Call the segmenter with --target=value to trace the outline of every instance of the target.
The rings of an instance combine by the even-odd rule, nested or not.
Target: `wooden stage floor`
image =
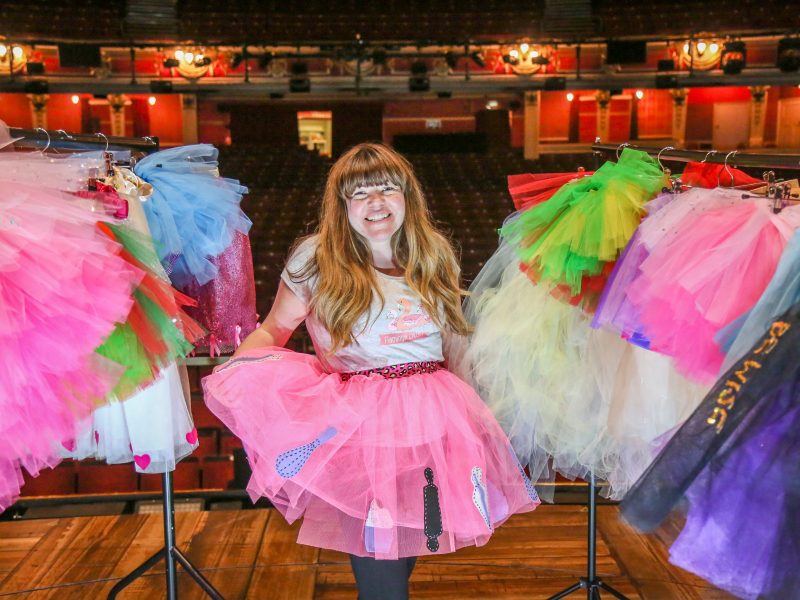
[[[357,594],[346,555],[295,544],[295,527],[290,528],[275,510],[254,510],[177,513],[177,544],[227,599],[304,600],[354,600]],[[160,548],[163,532],[160,514],[26,520],[0,523],[0,599],[89,600],[104,598],[115,582]],[[537,511],[510,519],[485,546],[447,555],[426,557],[419,560],[411,581],[411,599],[457,599],[528,600],[543,599],[569,585],[585,573],[586,515],[585,507],[542,505]],[[598,575],[633,600],[717,600],[733,598],[667,563],[667,548],[678,527],[672,522],[653,535],[638,535],[618,518],[616,506],[600,506],[598,517]],[[163,563],[147,576],[139,579],[118,597],[122,600],[131,598],[153,600],[165,597]],[[205,598],[184,573],[180,575],[180,600]],[[585,591],[570,597],[586,598]]]

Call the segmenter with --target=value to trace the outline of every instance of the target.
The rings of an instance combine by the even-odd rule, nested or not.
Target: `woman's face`
[[[375,186],[361,186],[356,188],[350,197],[346,201],[348,218],[352,228],[371,242],[382,242],[391,239],[392,235],[399,230],[403,223],[405,215],[405,199],[402,190],[391,182]]]

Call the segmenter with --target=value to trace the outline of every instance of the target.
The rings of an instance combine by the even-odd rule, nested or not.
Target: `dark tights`
[[[408,600],[408,582],[416,562],[416,557],[403,558],[396,560],[378,560],[368,557],[361,557],[350,555],[351,564],[358,588],[358,600]]]

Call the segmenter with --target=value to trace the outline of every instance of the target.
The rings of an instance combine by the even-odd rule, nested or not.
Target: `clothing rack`
[[[100,145],[106,145],[105,150],[135,150],[150,153],[158,151],[160,146],[158,137],[150,137],[138,138],[115,136],[107,136],[101,133],[89,134],[69,133],[63,130],[46,130],[42,128],[31,129],[10,127],[9,131],[11,138],[23,138],[14,142],[15,147],[43,149],[48,147],[74,151],[92,149]]]
[[[599,168],[601,157],[605,154],[618,156],[623,148],[629,147],[658,157],[659,161],[664,160],[683,162],[703,162],[735,167],[746,167],[768,169],[800,170],[800,155],[790,154],[762,154],[734,151],[727,152],[712,150],[689,150],[670,147],[641,147],[630,143],[616,144],[601,144],[598,139],[592,146],[595,170]],[[629,600],[624,595],[598,578],[596,574],[596,506],[597,484],[595,474],[590,472],[587,489],[588,493],[588,545],[587,575],[571,586],[552,596],[547,600],[558,600],[583,589],[587,591],[587,600],[600,600],[600,591],[604,590],[619,600]],[[774,173],[764,173],[765,182],[770,188],[774,187]],[[779,192],[774,209],[779,210],[777,201],[782,200]]]
[[[116,598],[117,594],[161,560],[165,559],[166,573],[167,599],[177,600],[177,566],[178,562],[184,569],[207,594],[215,600],[225,600],[222,596],[176,546],[174,510],[174,489],[172,472],[167,471],[162,474],[162,505],[164,529],[164,545],[161,549],[114,585],[107,597],[111,599]],[[10,128],[10,135],[14,138],[23,138],[14,142],[14,146],[31,147],[43,149],[86,150],[104,146],[103,151],[124,150],[136,150],[148,154],[159,150],[160,145],[157,137],[133,138],[95,134],[85,134],[69,133],[63,130],[54,131],[41,128],[34,129]]]
[[[586,590],[588,600],[601,600],[600,591],[604,590],[619,600],[629,600],[626,596],[599,578],[596,571],[596,537],[597,499],[598,487],[595,472],[590,472],[587,483],[587,504],[588,512],[587,535],[587,576],[579,578],[576,583],[549,597],[548,600],[559,600],[581,590]],[[595,172],[600,167],[601,151],[616,152],[618,147],[613,145],[603,145],[596,143],[593,147],[594,168]],[[660,149],[654,149],[657,154]]]
[[[597,142],[591,146],[594,153],[617,154],[625,147],[629,147],[656,156],[663,160],[683,162],[702,162],[739,167],[746,167],[770,169],[781,169],[800,170],[800,154],[777,154],[741,152],[737,150],[730,151],[677,149],[669,146],[665,147],[650,147],[638,146],[630,143],[616,144],[602,144]]]

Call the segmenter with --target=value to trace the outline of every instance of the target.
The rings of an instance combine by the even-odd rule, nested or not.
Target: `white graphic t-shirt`
[[[363,315],[354,328],[355,343],[340,349],[333,355],[328,353],[332,345],[329,333],[311,311],[305,321],[317,355],[323,366],[331,372],[351,372],[413,362],[443,361],[441,332],[425,310],[419,298],[406,284],[403,277],[390,276],[375,270],[376,278],[384,298],[383,306],[376,294],[373,299],[369,315]],[[293,280],[289,273],[298,273],[316,250],[317,236],[303,242],[289,259],[281,275],[282,281],[309,306],[317,281],[316,275],[304,281]]]

